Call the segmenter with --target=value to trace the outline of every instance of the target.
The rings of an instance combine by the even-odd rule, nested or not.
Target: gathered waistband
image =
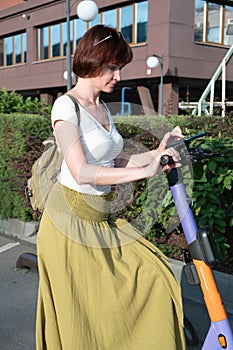
[[[97,195],[81,193],[62,185],[62,190],[68,205],[73,213],[82,219],[86,219],[86,220],[90,219],[94,221],[105,221],[109,219],[110,212],[110,208],[113,197],[113,193],[111,192],[105,195]]]

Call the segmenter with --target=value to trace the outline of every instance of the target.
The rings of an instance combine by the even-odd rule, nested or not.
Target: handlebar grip
[[[174,161],[172,157],[168,155],[163,155],[160,159],[160,163],[161,165],[174,164]]]

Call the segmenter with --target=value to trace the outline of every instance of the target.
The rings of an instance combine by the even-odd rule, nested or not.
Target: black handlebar
[[[160,159],[160,163],[161,165],[174,164],[174,161],[172,157],[168,155],[163,155]]]
[[[187,152],[189,157],[190,157],[192,162],[196,162],[205,159],[211,158],[217,156],[223,156],[220,154],[216,154],[211,152],[213,151],[206,149],[201,148],[203,147],[198,147],[190,148],[189,146],[190,142],[198,138],[209,135],[211,133],[209,132],[201,132],[201,133],[182,139],[181,140],[168,145],[167,148],[175,147],[174,148],[180,153],[181,159],[182,160],[183,158],[183,160],[187,159]],[[163,155],[161,158],[160,163],[161,165],[174,164],[174,161],[172,157],[168,155]],[[181,146],[186,145],[185,149]]]
[[[204,132],[199,133],[189,137],[185,138],[182,139],[178,141],[171,144],[169,144],[167,148],[174,147],[179,145],[183,143],[185,143],[187,145],[192,141],[197,138],[199,138],[203,136],[206,136],[210,134],[210,132],[208,132],[204,131]]]

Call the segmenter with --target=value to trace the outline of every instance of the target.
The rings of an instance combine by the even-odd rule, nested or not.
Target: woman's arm
[[[127,154],[123,150],[115,161],[115,166],[118,167],[134,167],[136,166],[143,167],[151,163],[158,153],[166,149],[167,145],[175,141],[177,141],[183,138],[182,132],[180,128],[177,125],[172,131],[165,134],[159,146],[156,150],[149,151],[138,154],[131,154],[133,155]]]
[[[78,128],[70,123],[62,121],[57,121],[54,127],[56,136],[67,164],[72,175],[78,184],[112,185],[138,180],[145,178],[153,177],[156,174],[161,171],[160,159],[163,154],[171,155],[175,161],[178,161],[179,156],[172,148],[146,152],[145,154],[133,155],[129,157],[129,162],[130,166],[125,167],[111,168],[93,165],[87,163],[80,138]],[[165,167],[176,167],[178,164],[168,165]]]

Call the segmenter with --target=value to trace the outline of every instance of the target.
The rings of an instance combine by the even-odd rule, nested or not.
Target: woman
[[[165,135],[157,150],[131,155],[124,154],[122,150],[123,142],[113,123],[108,109],[100,99],[100,92],[111,93],[121,77],[121,69],[132,60],[132,51],[121,35],[111,28],[99,24],[87,31],[77,46],[73,62],[73,71],[78,77],[78,82],[69,93],[79,106],[80,117],[77,118],[75,106],[69,96],[63,95],[55,101],[52,112],[52,123],[58,145],[64,157],[59,180],[54,187],[46,204],[38,235],[38,257],[40,278],[37,317],[37,350],[149,350],[158,349],[181,350],[185,349],[182,308],[179,286],[170,269],[167,260],[157,248],[142,237],[141,233],[123,220],[116,220],[110,212],[111,197],[111,186],[145,178],[150,178],[167,168],[179,166],[177,153],[172,148],[166,149],[166,145],[183,137],[181,131],[177,126],[172,132]],[[163,154],[169,154],[176,162],[161,169],[160,159]]]

